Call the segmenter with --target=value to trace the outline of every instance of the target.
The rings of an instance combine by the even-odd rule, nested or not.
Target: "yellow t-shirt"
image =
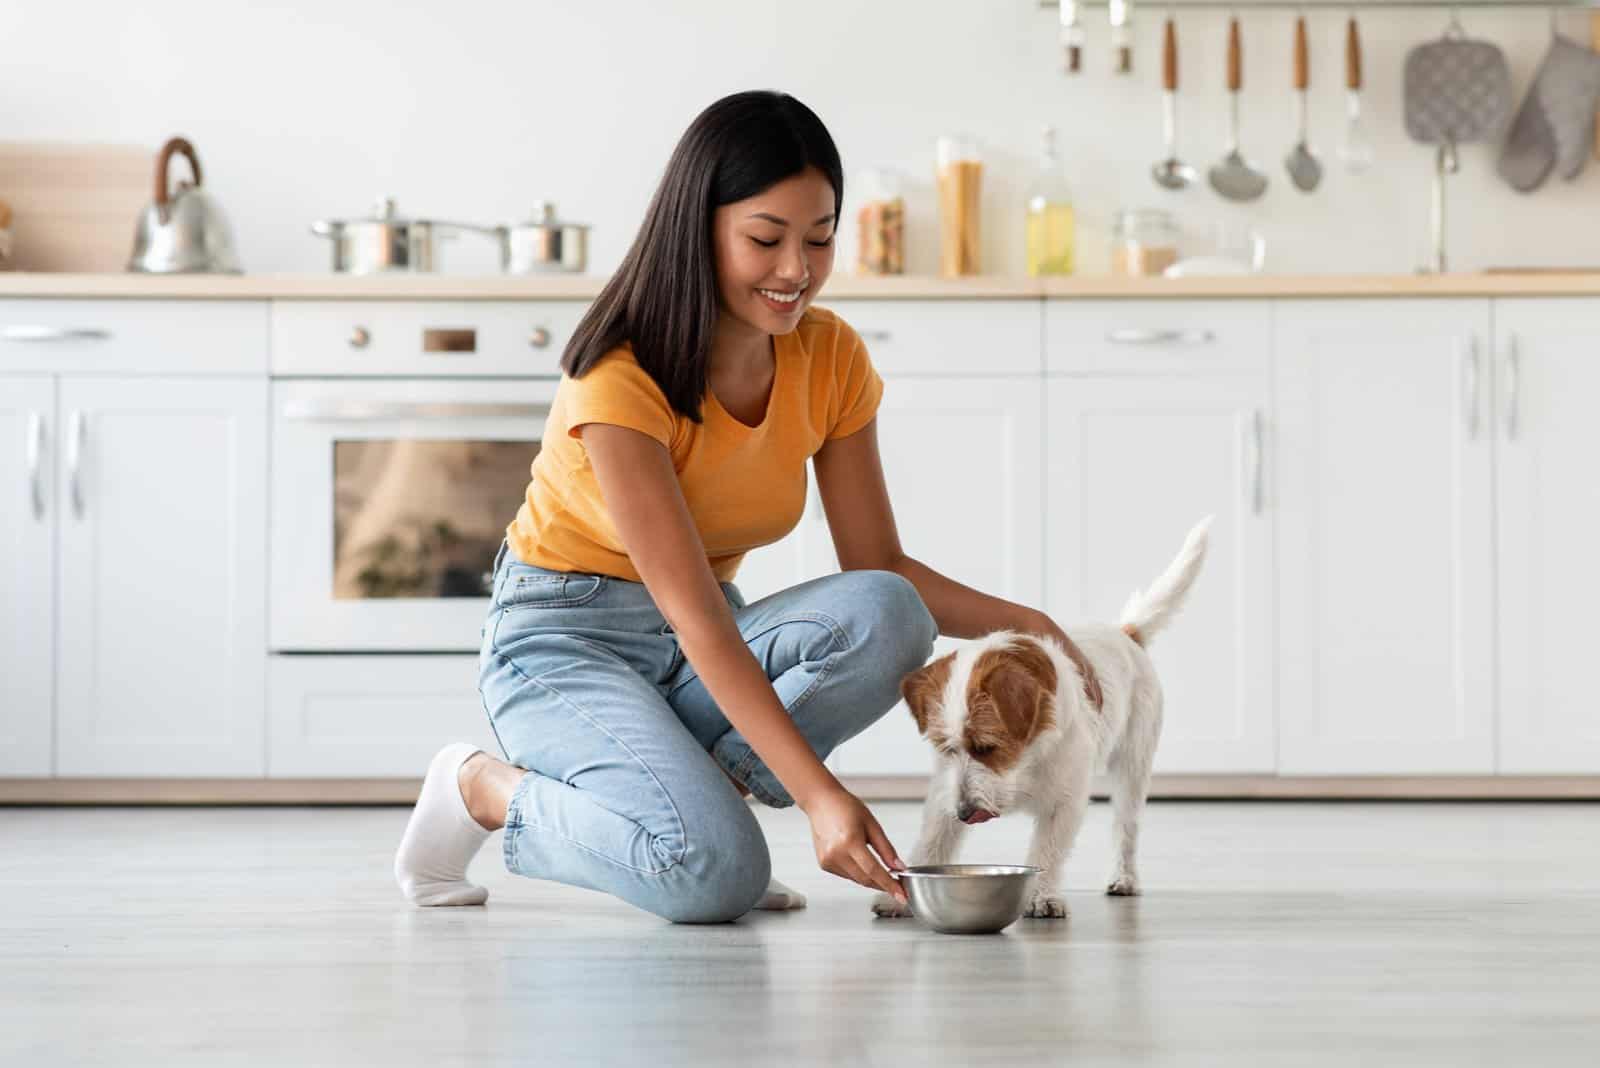
[[[791,333],[774,336],[775,370],[765,420],[754,428],[737,421],[707,390],[700,425],[675,412],[626,344],[610,351],[580,379],[562,375],[523,502],[506,533],[511,550],[522,562],[554,570],[589,572],[641,582],[607,511],[578,428],[593,421],[640,430],[666,446],[716,579],[731,582],[746,551],[781,540],[798,522],[804,510],[807,485],[806,461],[829,439],[846,436],[864,427],[875,415],[884,388],[859,336],[833,312],[812,306]]]

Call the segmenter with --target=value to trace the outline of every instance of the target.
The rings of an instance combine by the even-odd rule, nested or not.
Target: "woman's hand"
[[[906,893],[886,868],[899,871],[905,868],[878,822],[863,802],[845,789],[838,787],[810,800],[803,808],[810,821],[816,855],[822,869],[871,889],[881,890],[902,903],[906,902]]]

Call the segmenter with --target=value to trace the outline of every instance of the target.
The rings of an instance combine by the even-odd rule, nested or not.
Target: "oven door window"
[[[492,564],[507,529],[524,497],[538,442],[401,438],[333,440],[334,548],[333,597],[340,600],[396,598],[480,598],[492,593]]]

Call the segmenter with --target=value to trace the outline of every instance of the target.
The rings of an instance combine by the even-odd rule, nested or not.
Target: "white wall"
[[[1271,167],[1273,186],[1264,200],[1246,208],[1225,204],[1207,189],[1164,194],[1147,177],[1160,148],[1158,4],[1142,4],[1134,76],[1110,75],[1103,27],[1095,25],[1086,75],[1071,81],[1059,73],[1054,12],[1028,0],[680,0],[543,3],[330,1],[289,3],[150,0],[137,4],[64,2],[13,7],[0,79],[6,139],[148,143],[180,131],[197,144],[210,186],[231,215],[248,271],[325,270],[327,245],[305,232],[312,218],[364,214],[376,193],[392,192],[409,215],[492,222],[524,217],[535,199],[553,197],[566,217],[593,223],[591,271],[605,274],[623,254],[672,145],[696,112],[721,94],[755,86],[787,89],[819,112],[839,142],[849,177],[876,163],[913,169],[908,269],[930,274],[936,263],[931,177],[933,138],[950,129],[973,130],[989,147],[984,258],[991,273],[1021,274],[1020,193],[1040,120],[1059,123],[1085,220],[1092,269],[1108,214],[1120,204],[1171,204],[1192,220],[1247,219],[1270,237],[1269,266],[1278,271],[1410,271],[1425,252],[1431,149],[1408,142],[1401,121],[1401,68],[1406,50],[1443,30],[1444,11],[1378,12],[1364,17],[1370,129],[1378,151],[1374,171],[1359,180],[1335,171],[1311,197],[1291,189],[1280,163],[1294,136],[1288,84],[1292,13],[1259,13],[1246,17],[1245,154]],[[1491,146],[1470,146],[1451,188],[1453,265],[1600,265],[1600,168],[1524,197],[1498,181]],[[1182,155],[1207,166],[1222,153],[1224,14],[1183,14]],[[1342,112],[1343,13],[1313,12],[1313,147],[1331,157]],[[1549,40],[1545,12],[1464,13],[1467,29],[1506,48],[1520,95]],[[448,271],[494,269],[487,241],[465,235],[442,253]],[[1562,24],[1586,41],[1586,16],[1568,13]],[[853,261],[853,234],[841,235],[841,270]]]

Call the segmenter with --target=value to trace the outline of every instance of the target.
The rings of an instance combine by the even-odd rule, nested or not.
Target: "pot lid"
[[[574,227],[581,229],[588,229],[590,225],[564,221],[557,218],[555,202],[548,200],[541,200],[534,203],[533,217],[527,221],[515,224],[519,227],[548,228]]]

